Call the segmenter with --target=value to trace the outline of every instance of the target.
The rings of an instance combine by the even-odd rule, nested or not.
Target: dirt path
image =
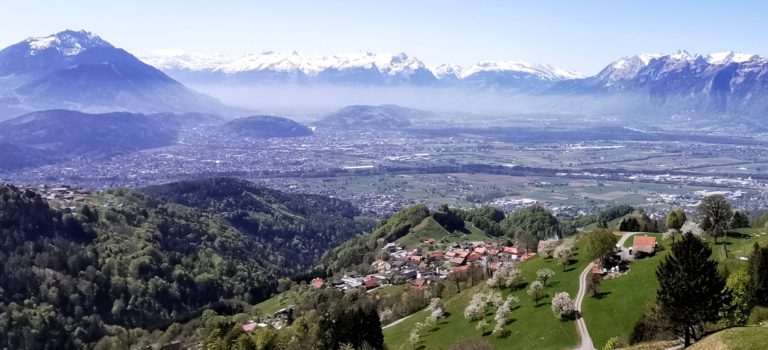
[[[579,279],[579,290],[574,302],[577,310],[581,312],[583,302],[586,292],[587,277],[590,271],[593,267],[595,263],[589,263],[581,273]],[[581,344],[575,350],[594,350],[595,348],[583,317],[580,317],[577,321],[577,327],[581,340]],[[628,233],[623,233],[617,244],[622,247],[628,238],[637,233],[635,232],[626,232]]]

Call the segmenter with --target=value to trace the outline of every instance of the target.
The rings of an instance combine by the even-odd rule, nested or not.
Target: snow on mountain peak
[[[78,31],[67,30],[55,34],[43,37],[35,37],[29,38],[24,41],[29,47],[29,55],[35,55],[42,51],[50,49],[54,49],[66,56],[74,56],[90,48],[101,47],[113,47],[110,44],[91,32],[82,30]]]
[[[429,68],[417,58],[403,53],[394,54],[359,51],[330,55],[312,54],[296,52],[284,53],[269,51],[254,52],[238,57],[230,57],[222,55],[211,55],[191,54],[178,50],[161,50],[139,57],[146,62],[163,70],[217,71],[227,74],[234,74],[251,71],[269,70],[283,72],[300,72],[309,76],[316,75],[326,70],[375,69],[386,76],[409,75],[419,70],[429,70],[439,79],[446,77],[454,77],[460,79],[479,72],[492,71],[498,72],[509,71],[529,73],[545,80],[557,80],[583,78],[581,74],[561,68],[518,61],[482,62],[466,68],[455,65],[444,64],[434,68]]]
[[[477,73],[486,71],[501,72],[509,71],[526,73],[537,76],[543,79],[549,80],[575,79],[584,77],[581,74],[571,71],[547,65],[537,64],[532,64],[527,62],[514,60],[506,60],[508,61],[486,62],[481,62],[470,67],[462,71],[461,76],[462,79]]]
[[[713,64],[717,65],[733,63],[742,63],[750,61],[755,59],[759,59],[760,56],[751,54],[741,53],[730,51],[723,52],[711,53],[707,56],[707,61],[709,64]]]

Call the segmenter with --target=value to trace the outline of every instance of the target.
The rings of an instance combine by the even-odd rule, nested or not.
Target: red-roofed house
[[[520,249],[517,248],[519,247],[503,247],[503,251],[506,253],[511,254],[519,254],[521,253]]]
[[[439,252],[432,252],[428,254],[428,258],[431,260],[435,260],[442,259],[443,257],[443,253],[438,251]]]
[[[414,280],[413,285],[416,288],[422,288],[428,284],[428,281],[424,279],[418,278]]]
[[[641,252],[647,254],[653,254],[657,248],[657,244],[656,237],[650,236],[634,236],[633,243],[633,247],[634,254]]]
[[[457,253],[456,252],[451,250],[451,251],[446,252],[445,255],[446,256],[450,258],[451,258],[457,255]]]
[[[451,267],[451,271],[454,272],[464,272],[468,271],[469,267],[470,266],[459,266],[455,267]]]
[[[467,261],[471,262],[480,259],[481,255],[475,252],[473,252],[467,257]]]
[[[436,242],[437,241],[433,238],[430,238],[426,240],[425,239],[424,244],[430,245],[434,245]]]
[[[470,253],[467,251],[460,251],[456,253],[459,255],[457,256],[464,258],[466,258]]]
[[[324,286],[325,282],[322,278],[316,278],[311,281],[311,285],[315,288],[318,289]]]
[[[480,254],[480,255],[484,255],[486,252],[486,248],[482,247],[476,247],[474,250],[474,252]]]
[[[456,257],[449,259],[450,264],[461,265],[464,263],[465,259],[460,257]]]
[[[524,261],[529,259],[535,256],[537,254],[535,253],[528,252],[528,253],[523,254],[520,258],[521,261]]]
[[[419,262],[422,260],[422,257],[418,255],[412,255],[411,257],[410,255],[410,260],[414,261]]]
[[[378,279],[374,277],[371,277],[364,281],[363,285],[364,285],[366,289],[370,289],[374,288],[379,285],[379,281]]]

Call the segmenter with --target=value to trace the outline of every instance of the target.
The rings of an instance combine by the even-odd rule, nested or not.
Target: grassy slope
[[[668,249],[659,252],[653,257],[635,261],[631,266],[628,274],[619,278],[603,281],[601,288],[602,297],[598,299],[587,295],[582,306],[582,311],[588,328],[594,344],[597,348],[601,348],[609,338],[620,335],[628,338],[636,322],[642,315],[645,305],[654,298],[658,285],[655,274],[656,266],[669,251],[668,247],[671,242],[661,241],[662,246]],[[660,240],[660,234],[648,234],[655,236]],[[628,238],[627,242],[632,243],[632,238]]]
[[[601,292],[609,293],[600,299],[589,297],[585,298],[583,306],[584,317],[594,343],[599,349],[610,337],[622,335],[628,338],[637,319],[641,316],[644,306],[654,298],[658,285],[655,275],[657,265],[669,251],[672,241],[661,241],[661,234],[650,234],[656,237],[666,249],[652,258],[637,261],[632,264],[628,275],[614,280],[603,281]],[[735,231],[749,236],[730,234],[726,241],[729,252],[727,259],[723,253],[721,245],[713,246],[713,258],[732,271],[746,265],[745,261],[737,260],[736,256],[748,256],[755,241],[764,246],[768,244],[768,229],[740,229]],[[632,237],[626,241],[625,246],[632,246]],[[712,238],[707,238],[708,242],[713,243]]]
[[[412,229],[411,232],[397,240],[397,242],[407,247],[416,247],[423,241],[429,238],[433,238],[439,241],[443,238],[452,235],[430,216],[426,218]]]
[[[397,242],[409,248],[416,248],[420,243],[429,238],[435,238],[438,242],[438,246],[441,247],[446,243],[473,241],[494,241],[498,239],[491,236],[479,229],[475,227],[469,222],[465,222],[466,233],[457,231],[452,233],[443,228],[440,224],[431,217],[427,217],[420,223],[416,226],[406,235],[397,240]]]
[[[557,272],[546,291],[549,296],[540,301],[540,306],[535,306],[533,301],[527,296],[525,289],[510,292],[521,300],[512,312],[508,326],[511,332],[509,337],[501,339],[489,334],[493,326],[493,313],[489,312],[485,317],[489,324],[486,328],[486,333],[482,337],[498,348],[533,349],[562,349],[578,346],[579,338],[573,321],[562,321],[553,316],[549,304],[551,297],[555,292],[568,291],[574,298],[578,288],[578,276],[588,262],[583,253],[574,257],[576,261],[564,271],[555,260],[536,257],[520,265],[525,281],[529,282],[535,279],[536,270],[546,266]],[[427,349],[444,349],[457,342],[468,339],[481,337],[480,331],[475,329],[476,323],[467,321],[463,316],[463,311],[474,292],[485,289],[484,284],[465,291],[445,302],[446,311],[450,314],[435,330],[423,330],[420,345]],[[385,342],[390,350],[410,349],[409,334],[415,323],[423,321],[428,314],[422,311],[394,326],[384,330]],[[583,252],[583,242],[579,241],[575,247]],[[504,296],[508,295],[510,291],[504,290]]]
[[[765,349],[768,342],[768,327],[742,327],[727,329],[709,336],[692,345],[689,349],[694,350],[731,350],[729,349],[749,350],[753,349],[756,350]]]

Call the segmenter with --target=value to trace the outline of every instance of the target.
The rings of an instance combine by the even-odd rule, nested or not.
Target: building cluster
[[[311,285],[317,288],[327,286],[343,290],[354,289],[362,287],[368,290],[387,284],[410,284],[416,288],[422,288],[436,283],[448,277],[452,273],[465,272],[474,267],[494,272],[502,264],[515,264],[526,260],[536,255],[536,253],[526,251],[519,247],[510,247],[502,246],[495,242],[478,241],[446,244],[440,244],[432,237],[420,243],[418,247],[410,249],[394,242],[386,244],[382,249],[381,254],[382,258],[375,261],[371,266],[369,273],[361,275],[349,273],[332,281],[328,281],[318,278],[311,281]]]

